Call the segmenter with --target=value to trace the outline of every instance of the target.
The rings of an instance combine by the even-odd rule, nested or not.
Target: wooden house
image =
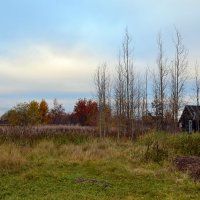
[[[200,106],[188,105],[186,105],[179,120],[179,127],[184,131],[186,131],[190,133],[195,132],[199,132],[200,130]]]

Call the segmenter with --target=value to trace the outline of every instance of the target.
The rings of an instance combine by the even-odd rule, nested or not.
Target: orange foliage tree
[[[48,122],[48,112],[49,110],[47,102],[44,100],[43,99],[40,103],[39,107],[41,118],[41,123],[43,124],[47,124]]]

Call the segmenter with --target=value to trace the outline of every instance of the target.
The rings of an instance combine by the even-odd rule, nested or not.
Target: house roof
[[[197,116],[200,116],[200,106],[190,105],[186,105],[181,116],[180,120],[179,120],[180,122],[185,112],[185,110],[187,110],[189,114],[191,119],[195,120]]]

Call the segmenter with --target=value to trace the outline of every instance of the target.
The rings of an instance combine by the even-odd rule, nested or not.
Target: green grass
[[[135,142],[125,141],[118,142],[112,139],[98,139],[85,137],[65,136],[61,135],[57,137],[46,138],[42,138],[30,143],[28,138],[24,139],[23,143],[18,140],[10,140],[4,139],[0,144],[0,199],[11,199],[15,200],[20,199],[72,199],[77,200],[92,199],[96,200],[105,199],[111,199],[115,200],[120,199],[160,199],[174,199],[178,200],[191,199],[200,199],[200,183],[195,182],[186,174],[176,171],[171,161],[175,155],[189,155],[193,154],[198,155],[199,149],[191,146],[196,143],[200,136],[194,135],[188,139],[188,135],[170,135],[162,133],[157,133],[144,136],[140,138]],[[190,148],[188,153],[185,148]],[[190,145],[186,146],[188,140]],[[182,142],[181,146],[178,142]]]

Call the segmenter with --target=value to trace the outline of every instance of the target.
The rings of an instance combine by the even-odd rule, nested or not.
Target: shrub
[[[183,155],[200,156],[200,134],[195,133],[190,135],[186,133],[174,134],[173,135],[168,133],[160,132],[155,132],[157,133],[152,133],[144,136],[138,141],[141,145],[145,145],[146,149],[144,153],[144,158],[147,160],[152,160],[158,162],[170,157],[172,158],[176,156],[177,155]]]
[[[167,157],[168,159],[168,150],[163,144],[158,141],[154,141],[152,144],[147,146],[147,149],[145,153],[144,152],[144,156],[145,160],[150,160],[156,162],[160,162],[166,159]]]
[[[200,135],[198,134],[191,134],[191,135],[184,133],[185,134],[180,134],[169,137],[167,142],[170,149],[172,149],[174,154],[189,155],[196,156],[200,156]]]

